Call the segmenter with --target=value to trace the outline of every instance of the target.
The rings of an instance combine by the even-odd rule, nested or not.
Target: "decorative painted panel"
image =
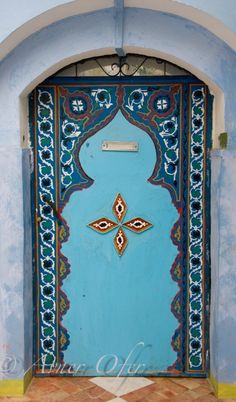
[[[40,298],[38,301],[37,313],[38,327],[38,340],[41,351],[41,357],[47,365],[56,363],[57,327],[57,312],[56,301],[58,297],[56,288],[57,274],[56,231],[56,222],[52,209],[46,200],[55,203],[56,201],[55,150],[55,115],[54,117],[55,105],[54,90],[51,88],[45,88],[37,91],[37,101],[35,128],[36,133],[35,140],[35,145],[37,150],[35,153],[35,166],[37,166],[36,191],[36,208],[37,223],[36,227],[37,235],[37,258],[38,270],[37,285],[40,292]]]
[[[85,82],[65,79],[49,81],[37,88],[32,95],[30,104],[32,113],[31,126],[35,157],[34,190],[36,264],[35,285],[35,350],[36,372],[40,374],[77,375],[119,375],[118,367],[111,369],[104,356],[115,356],[120,364],[134,347],[142,344],[144,348],[142,366],[135,370],[123,369],[122,375],[205,375],[207,366],[206,357],[207,352],[208,232],[208,169],[207,152],[209,145],[211,109],[211,100],[206,85],[191,77],[183,77],[173,80],[167,77],[155,79],[109,80]],[[107,141],[132,141],[139,144],[137,152],[102,151],[102,142]],[[121,337],[120,328],[123,324],[125,337]]]

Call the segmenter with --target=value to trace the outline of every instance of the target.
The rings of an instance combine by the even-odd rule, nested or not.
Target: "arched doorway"
[[[207,367],[208,334],[209,222],[209,163],[207,157],[211,135],[211,97],[205,84],[187,72],[170,63],[142,56],[129,55],[121,59],[115,56],[94,59],[73,64],[38,86],[30,98],[32,138],[35,155],[35,222],[36,284],[35,299],[37,328],[35,334],[35,359],[38,363],[37,372],[46,374],[101,375],[118,375],[131,352],[136,352],[122,370],[122,375],[205,375]]]

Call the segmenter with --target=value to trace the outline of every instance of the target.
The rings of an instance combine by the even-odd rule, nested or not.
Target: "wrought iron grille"
[[[144,76],[168,76],[189,75],[193,75],[186,70],[168,61],[158,58],[132,54],[128,54],[124,57],[120,57],[116,55],[97,57],[83,60],[69,65],[58,71],[54,76],[87,77],[96,76],[121,77]]]

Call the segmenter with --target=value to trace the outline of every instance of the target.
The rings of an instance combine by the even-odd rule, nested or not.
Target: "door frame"
[[[210,302],[210,188],[211,184],[210,182],[211,174],[210,159],[209,155],[212,144],[212,138],[211,134],[212,128],[212,104],[213,96],[208,103],[208,108],[207,112],[208,116],[207,141],[207,155],[205,155],[206,168],[205,187],[205,219],[206,225],[205,230],[206,248],[207,254],[206,259],[204,285],[205,305],[204,303],[205,315],[205,348],[207,352],[206,356],[207,360],[204,373],[186,372],[178,373],[178,376],[199,377],[206,377],[209,366],[209,328],[210,314],[209,310]],[[82,77],[50,77],[37,87],[42,86],[76,84],[78,85],[89,84],[110,85],[129,84],[135,85],[135,83],[142,85],[152,83],[156,80],[167,84],[175,82],[178,83],[185,83],[202,84],[207,87],[205,83],[193,76],[167,76],[163,77],[157,76],[138,76],[134,77]],[[36,223],[38,218],[36,210],[35,197],[36,192],[35,175],[35,164],[31,177],[32,216],[33,260],[33,312],[34,316],[33,325],[33,360],[35,364],[36,358],[36,347],[37,317],[37,276],[36,257],[37,253],[36,246]],[[34,132],[34,128],[35,122],[32,92],[29,96],[29,115],[30,135],[33,152],[35,153]],[[170,372],[164,372],[156,375],[171,377],[177,374]],[[35,371],[35,375],[40,376],[44,374]],[[72,375],[73,374],[56,374],[60,376]]]

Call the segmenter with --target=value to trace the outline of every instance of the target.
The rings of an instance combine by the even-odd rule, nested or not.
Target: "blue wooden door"
[[[32,139],[35,151],[35,240],[36,269],[35,280],[35,348],[36,372],[41,374],[76,375],[204,375],[206,371],[207,337],[208,217],[208,166],[207,157],[210,110],[210,102],[207,87],[193,78],[165,78],[124,80],[115,82],[91,80],[87,82],[72,80],[49,81],[37,88],[31,96],[32,126]]]

